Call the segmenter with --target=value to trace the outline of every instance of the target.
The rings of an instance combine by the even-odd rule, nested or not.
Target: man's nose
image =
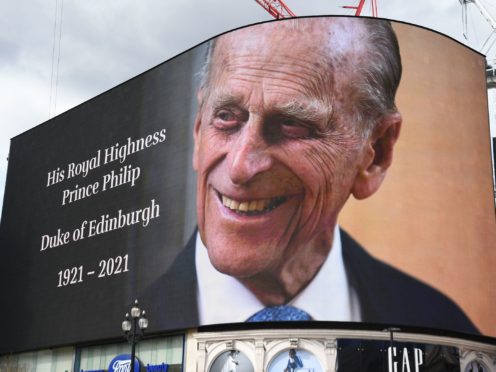
[[[229,171],[231,181],[235,184],[244,184],[250,181],[258,174],[269,170],[273,164],[273,159],[270,153],[270,147],[263,137],[261,126],[247,124],[242,130],[229,153],[229,157],[230,167]]]

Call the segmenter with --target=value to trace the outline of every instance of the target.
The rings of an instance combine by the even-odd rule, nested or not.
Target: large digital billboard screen
[[[484,57],[439,34],[413,26],[366,18],[316,17],[265,23],[232,31],[199,46],[27,132],[12,139],[1,227],[0,283],[6,306],[2,306],[7,336],[0,341],[1,353],[120,337],[120,322],[135,297],[147,311],[151,333],[218,323],[289,320],[333,321],[417,327],[496,336],[493,316],[496,306],[493,272],[496,262],[496,229],[492,185]]]

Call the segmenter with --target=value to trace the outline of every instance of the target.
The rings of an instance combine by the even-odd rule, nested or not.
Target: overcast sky
[[[29,0],[1,0],[0,5],[0,110],[1,116],[0,135],[0,208],[2,202],[7,166],[7,159],[11,138],[47,120],[50,115],[59,114],[117,85],[179,53],[215,35],[239,26],[270,19],[269,15],[253,0],[140,0]],[[459,0],[378,0],[379,16],[422,25],[439,31],[465,43],[462,34],[462,12]],[[351,11],[342,9],[339,5],[355,5],[359,0],[285,0],[297,15],[351,14]],[[472,3],[468,13],[469,45],[478,49],[492,30]],[[52,105],[50,105],[50,92],[54,46],[54,30],[58,41],[61,24],[60,57],[55,49],[55,60],[59,65],[57,96],[52,90]],[[492,14],[496,14],[496,0],[481,0]],[[60,12],[62,4],[62,22],[54,29],[56,8]],[[366,7],[365,14],[371,14]]]

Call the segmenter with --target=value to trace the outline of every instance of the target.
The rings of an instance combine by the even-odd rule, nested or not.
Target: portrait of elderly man
[[[170,269],[152,288],[164,324],[171,328],[231,322],[297,320],[355,321],[430,327],[477,333],[472,323],[452,301],[436,290],[372,257],[337,225],[339,213],[350,197],[360,200],[371,197],[380,187],[393,161],[394,146],[401,133],[402,117],[395,104],[395,97],[402,71],[398,43],[390,22],[366,19],[329,17],[291,20],[261,24],[225,34],[211,42],[198,95],[198,110],[194,126],[193,167],[197,174],[197,231]]]

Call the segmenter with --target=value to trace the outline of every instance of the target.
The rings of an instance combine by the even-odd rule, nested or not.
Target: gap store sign
[[[437,345],[402,342],[396,342],[372,340],[346,339],[340,339],[338,342],[338,350],[337,363],[340,371],[353,372],[372,371],[395,372],[460,372],[459,352],[457,348]]]

